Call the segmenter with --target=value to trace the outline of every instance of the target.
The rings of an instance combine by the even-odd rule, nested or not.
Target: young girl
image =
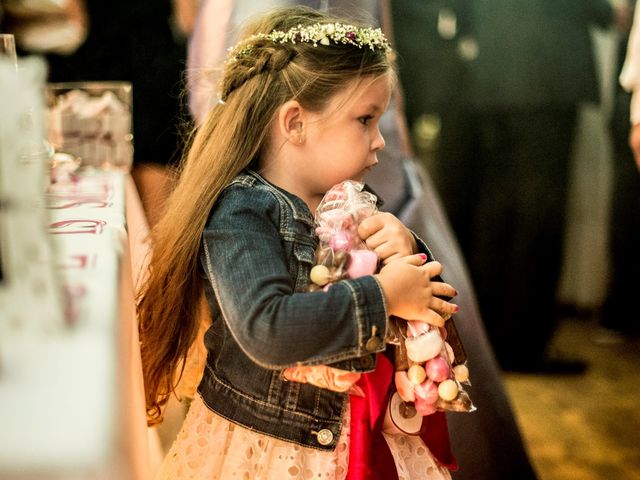
[[[385,265],[378,274],[337,282],[329,291],[306,292],[318,240],[314,233],[313,212],[328,189],[346,179],[362,181],[366,172],[377,164],[376,152],[385,146],[377,124],[388,103],[394,78],[389,59],[389,45],[380,30],[350,24],[303,7],[279,9],[254,22],[229,54],[221,82],[220,99],[196,133],[165,216],[153,230],[153,250],[148,277],[139,297],[140,334],[149,423],[158,423],[198,329],[199,298],[207,299],[213,323],[205,336],[208,357],[205,372],[180,434],[160,469],[159,478],[180,479],[391,478],[378,469],[379,458],[390,458],[394,476],[410,479],[450,478],[447,469],[439,465],[419,437],[398,435],[383,445],[373,442],[358,444],[358,454],[371,447],[389,451],[358,455],[371,463],[349,463],[351,433],[349,395],[283,379],[282,370],[297,365],[326,365],[356,372],[376,370],[377,354],[384,351],[389,315],[425,321],[456,312],[457,307],[434,296],[455,296],[454,288],[444,283],[430,281],[443,270],[438,262],[427,262],[427,247],[390,214],[379,213],[362,222],[358,232]]]

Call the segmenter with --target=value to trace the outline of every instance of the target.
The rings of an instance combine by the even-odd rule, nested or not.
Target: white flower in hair
[[[392,50],[387,39],[380,28],[362,27],[339,23],[330,23],[324,24],[318,23],[313,25],[305,26],[299,25],[286,31],[275,30],[267,34],[261,33],[253,35],[243,40],[237,45],[231,48],[228,61],[240,59],[254,48],[254,43],[258,40],[266,40],[281,44],[286,43],[310,43],[317,47],[319,43],[324,46],[337,45],[351,45],[361,48],[367,47],[373,50],[382,50],[388,53]]]

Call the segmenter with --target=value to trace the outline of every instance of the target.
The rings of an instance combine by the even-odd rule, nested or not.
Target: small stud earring
[[[304,138],[301,136],[299,136],[298,139],[298,143],[301,144],[304,142]]]

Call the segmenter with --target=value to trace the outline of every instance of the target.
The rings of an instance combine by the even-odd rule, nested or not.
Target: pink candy
[[[415,404],[414,404],[417,412],[419,415],[424,416],[430,415],[436,412],[437,410],[435,403],[430,403],[423,400],[417,397]]]
[[[434,382],[427,380],[421,384],[414,387],[416,399],[420,399],[420,400],[430,404],[434,404],[438,398],[438,387]]]
[[[378,257],[376,253],[370,250],[352,250],[350,253],[350,262],[347,271],[350,278],[357,278],[366,275],[370,275],[376,272],[378,261]]]
[[[441,382],[449,378],[450,374],[450,368],[448,363],[443,357],[439,356],[427,361],[425,367],[426,373],[428,378],[435,382]]]
[[[438,399],[438,388],[434,382],[428,380],[415,387],[415,407],[418,414],[425,416],[434,413],[436,410],[435,404]]]
[[[349,232],[345,231],[340,231],[335,233],[331,236],[329,240],[329,244],[333,251],[348,251],[351,247],[352,241],[352,237]]]

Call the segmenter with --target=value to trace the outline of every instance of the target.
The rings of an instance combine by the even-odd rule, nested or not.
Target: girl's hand
[[[445,322],[451,318],[453,314],[458,312],[458,306],[436,297],[441,296],[453,298],[457,295],[457,290],[448,283],[432,281],[431,284],[433,298],[431,303],[429,316],[430,318],[426,321],[431,324],[438,327],[444,326]]]
[[[443,324],[442,314],[453,314],[459,309],[456,305],[434,297],[434,285],[439,294],[455,293],[454,289],[447,284],[440,282],[431,283],[431,278],[438,275],[442,272],[442,265],[438,262],[423,263],[428,259],[424,253],[401,258],[384,266],[376,276],[382,286],[387,304],[388,314],[407,319],[424,321],[434,324],[438,323]]]
[[[361,222],[358,228],[358,234],[365,242],[368,248],[374,251],[379,257],[385,265],[394,260],[414,254],[417,250],[416,240],[408,228],[396,217],[390,213],[385,212],[381,212],[368,217]]]

